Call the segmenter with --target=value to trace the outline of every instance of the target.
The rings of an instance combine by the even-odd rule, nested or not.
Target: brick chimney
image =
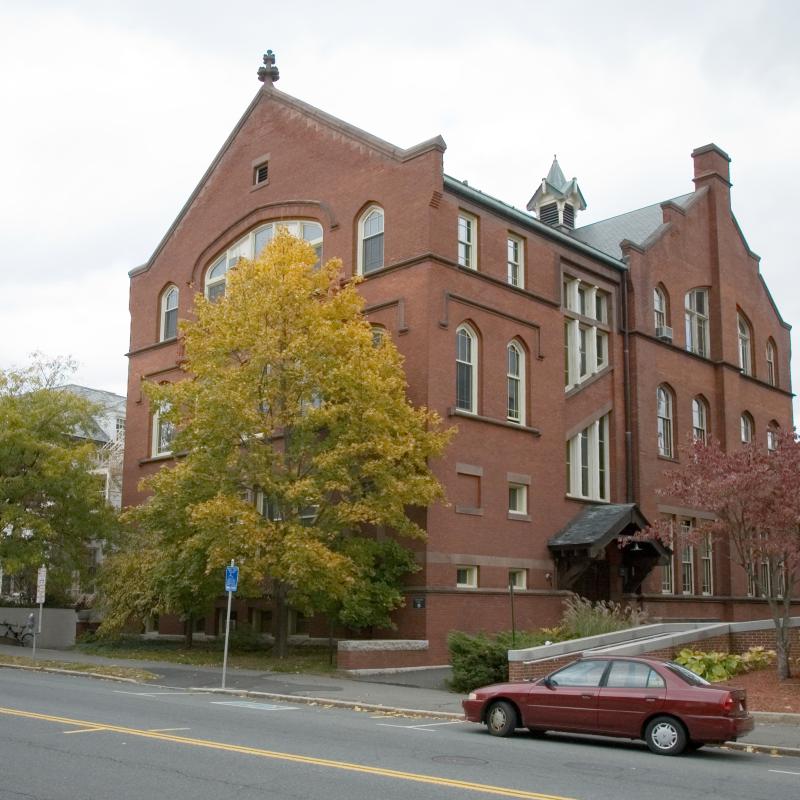
[[[712,143],[695,149],[691,154],[694,162],[694,183],[697,188],[714,179],[721,180],[728,189],[731,185],[729,164],[731,160],[727,153],[716,145]]]

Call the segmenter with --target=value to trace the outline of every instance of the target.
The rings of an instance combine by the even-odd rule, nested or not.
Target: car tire
[[[648,747],[653,753],[664,755],[678,755],[686,749],[688,740],[684,727],[677,719],[667,716],[660,716],[651,720],[646,727],[645,740]]]
[[[32,646],[33,638],[33,633],[26,633],[21,636],[20,641],[20,645],[24,647]]]
[[[506,701],[496,701],[489,706],[486,715],[486,720],[487,728],[490,734],[496,736],[508,736],[514,731],[517,725],[517,716],[516,711],[512,705]]]

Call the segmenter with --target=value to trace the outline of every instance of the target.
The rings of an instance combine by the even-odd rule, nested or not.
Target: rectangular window
[[[713,558],[712,543],[710,535],[706,534],[703,540],[701,548],[702,577],[701,592],[704,595],[713,595]]]
[[[509,586],[516,590],[525,590],[527,587],[527,571],[523,569],[510,569],[508,574],[509,578]]]
[[[124,417],[117,417],[115,421],[115,441],[124,441],[125,437],[125,429],[126,421]]]
[[[585,499],[608,500],[610,496],[609,485],[608,414],[581,431],[566,443],[567,491],[569,496]]]
[[[456,584],[457,588],[477,588],[478,584],[478,566],[457,566]]]
[[[527,485],[510,483],[508,493],[508,509],[509,513],[523,514],[527,514],[528,510],[527,495]]]
[[[695,594],[694,573],[694,548],[692,544],[687,541],[687,537],[691,532],[693,525],[692,520],[686,519],[680,521],[681,539],[682,594]]]
[[[458,265],[472,269],[477,269],[476,248],[476,234],[477,222],[475,218],[462,212],[458,217]]]
[[[254,167],[254,185],[259,185],[267,182],[269,175],[268,162],[264,162]]]
[[[152,451],[152,456],[169,455],[172,451],[172,443],[175,433],[175,427],[173,422],[164,419],[164,415],[169,411],[169,406],[165,404],[153,414]]]
[[[685,324],[686,350],[708,358],[708,328],[709,324],[708,307],[708,295],[706,289],[696,289],[687,293],[685,301]]]
[[[523,268],[523,246],[521,240],[510,235],[507,239],[507,280],[509,284],[518,287],[523,287],[524,283]]]
[[[606,324],[608,317],[608,294],[597,287],[572,278],[565,278],[563,285],[563,304],[566,312],[564,344],[565,350],[565,386],[568,390],[608,366],[609,354],[609,333],[602,328],[590,322],[594,320],[602,326]]]

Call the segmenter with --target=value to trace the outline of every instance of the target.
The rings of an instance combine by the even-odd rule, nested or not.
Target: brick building
[[[765,601],[748,596],[746,577],[721,552],[676,547],[674,556],[653,544],[619,550],[616,537],[666,513],[687,527],[703,512],[664,504],[654,493],[692,430],[735,448],[747,436],[767,443],[772,427],[792,425],[789,327],[781,318],[730,207],[729,157],[715,144],[694,150],[694,192],[581,228],[577,218],[586,204],[576,180],[566,180],[556,160],[532,196],[527,214],[444,174],[441,136],[403,150],[278,90],[275,60],[269,53],[259,74],[264,83],[148,262],[131,271],[131,330],[124,505],[139,503],[138,480],[169,462],[169,431],[148,408],[141,382],[179,379],[176,319],[189,315],[194,293],[221,294],[228,265],[259,250],[281,223],[319,248],[326,258],[340,256],[349,274],[361,274],[370,322],[385,329],[405,357],[410,400],[436,410],[460,431],[434,470],[446,487],[449,503],[425,510],[426,543],[414,543],[422,569],[412,577],[405,608],[396,615],[399,637],[430,640],[429,662],[442,663],[446,631],[509,628],[509,582],[514,583],[517,627],[533,627],[556,622],[565,590],[618,599],[634,593],[657,617],[740,619],[767,616]],[[213,634],[217,620],[207,620],[204,629]]]

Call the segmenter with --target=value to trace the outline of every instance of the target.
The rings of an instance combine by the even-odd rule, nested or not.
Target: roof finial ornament
[[[266,85],[274,84],[279,78],[279,71],[275,63],[275,56],[272,50],[268,49],[263,57],[263,64],[258,71],[258,79]]]

